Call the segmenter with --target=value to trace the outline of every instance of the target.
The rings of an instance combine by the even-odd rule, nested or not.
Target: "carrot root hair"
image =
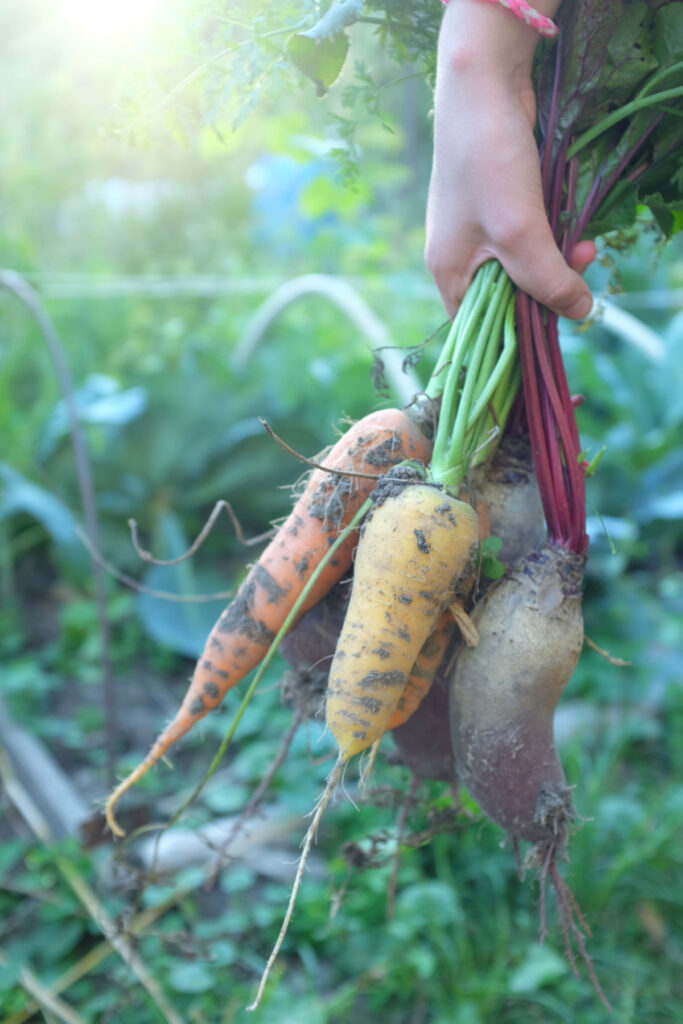
[[[261,977],[254,1001],[245,1008],[250,1012],[256,1010],[260,1003],[271,972],[283,943],[292,917],[298,893],[301,885],[306,864],[323,814],[337,785],[341,778],[346,762],[340,755],[337,760],[328,778],[324,789],[313,812],[310,824],[305,834],[296,874],[293,882],[287,909],[281,928]]]
[[[362,760],[359,780],[361,788],[366,788],[371,784],[375,763],[382,736],[373,743],[368,752],[366,757]]]

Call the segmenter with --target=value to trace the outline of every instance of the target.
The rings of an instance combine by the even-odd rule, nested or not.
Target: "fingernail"
[[[564,315],[569,319],[580,320],[588,318],[592,313],[594,306],[593,298],[591,294],[585,295],[585,294],[566,310]]]

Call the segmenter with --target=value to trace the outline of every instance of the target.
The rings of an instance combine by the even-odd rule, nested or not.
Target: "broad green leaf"
[[[147,633],[156,641],[165,647],[191,658],[197,657],[201,652],[210,630],[227,603],[220,601],[189,603],[154,597],[147,594],[141,594],[138,599],[138,614]],[[181,597],[190,593],[206,593],[220,590],[220,581],[214,576],[209,577],[204,573],[199,573],[194,576],[195,589],[189,591],[182,585],[176,567],[154,566],[146,573],[142,581],[146,587],[176,594]]]
[[[404,919],[410,919],[441,927],[463,924],[463,910],[455,891],[447,884],[434,880],[426,880],[407,889],[399,896],[397,901]]]
[[[84,935],[85,929],[85,924],[83,920],[73,918],[51,923],[43,922],[41,926],[41,958],[46,963],[55,963],[59,961],[74,949]]]
[[[16,983],[21,965],[16,958],[12,958],[5,963],[0,964],[0,992],[11,991]]]
[[[294,65],[315,83],[317,94],[321,97],[337,79],[342,69],[349,47],[348,37],[343,31],[336,34],[321,38],[315,38],[307,33],[295,34],[288,40],[287,51]]]
[[[499,579],[505,574],[505,566],[500,562],[496,556],[500,552],[503,543],[502,538],[494,535],[485,538],[481,545],[481,567],[483,575],[489,579]]]
[[[661,66],[666,67],[683,60],[683,14],[680,3],[669,3],[658,12],[655,23],[654,44],[654,52]]]

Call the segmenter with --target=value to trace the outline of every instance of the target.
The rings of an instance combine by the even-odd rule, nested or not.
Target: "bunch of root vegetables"
[[[111,831],[122,835],[113,811],[119,798],[183,735],[259,665],[244,698],[248,700],[278,647],[292,667],[285,677],[287,698],[304,715],[323,718],[337,745],[337,759],[308,829],[288,911],[254,1005],[282,942],[318,821],[348,762],[363,751],[374,753],[388,731],[414,776],[460,782],[485,814],[518,841],[531,843],[526,859],[555,890],[570,961],[576,949],[604,1001],[583,942],[589,930],[559,871],[575,816],[572,797],[553,741],[553,716],[584,645],[581,595],[586,549],[584,479],[590,467],[581,452],[571,396],[560,352],[556,317],[516,290],[500,264],[491,260],[478,269],[448,333],[423,394],[409,408],[375,411],[356,423],[319,460],[291,511],[211,631],[182,705],[140,765],[112,793],[105,808]],[[625,19],[622,0],[565,0],[560,14],[560,43],[545,54],[538,71],[541,174],[551,226],[565,256],[582,239],[608,229],[625,192],[647,203],[649,192],[675,181],[681,131],[683,4],[640,5]],[[630,59],[637,47],[649,54],[649,64]]]
[[[583,944],[575,905],[557,871],[575,812],[552,738],[554,708],[575,666],[582,646],[581,589],[583,557],[546,540],[543,513],[526,437],[509,417],[519,390],[520,374],[514,323],[515,293],[501,266],[492,262],[479,270],[469,296],[450,329],[426,392],[411,408],[375,411],[349,428],[310,475],[293,508],[210,633],[180,710],[156,741],[147,757],[108,799],[106,816],[113,831],[122,834],[113,812],[119,797],[238,683],[278,647],[293,668],[287,677],[287,699],[312,717],[323,716],[339,752],[306,838],[309,847],[320,817],[350,758],[377,747],[386,732],[394,732],[397,748],[417,778],[460,779],[485,813],[518,840],[534,843],[529,858],[554,885],[564,907],[566,927]],[[496,537],[493,579],[480,542]]]

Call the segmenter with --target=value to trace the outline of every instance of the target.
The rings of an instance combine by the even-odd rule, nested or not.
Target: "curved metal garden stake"
[[[74,395],[74,386],[63,348],[55,327],[39,296],[22,275],[10,269],[0,269],[0,285],[16,297],[26,307],[36,323],[46,345],[54,367],[58,383],[66,408],[87,537],[95,550],[99,551],[99,530],[92,477],[85,439],[79,421]],[[88,546],[93,579],[101,650],[102,678],[102,692],[105,716],[108,785],[112,786],[115,779],[114,762],[114,740],[116,733],[116,711],[111,658],[110,628],[107,614],[103,569]]]
[[[402,368],[405,355],[395,343],[384,323],[380,320],[353,286],[341,278],[323,274],[306,274],[289,280],[276,289],[257,310],[248,324],[232,355],[232,368],[238,370],[243,369],[270,327],[284,310],[300,298],[311,295],[321,296],[345,314],[351,322],[367,340],[373,353],[381,354],[387,377],[398,400],[408,406],[423,389],[420,380],[412,370]]]

